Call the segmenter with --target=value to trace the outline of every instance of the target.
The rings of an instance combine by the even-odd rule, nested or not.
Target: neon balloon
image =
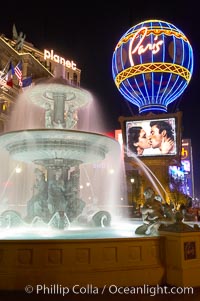
[[[185,34],[172,24],[164,21],[156,20],[149,20],[138,24],[129,29],[121,38],[115,48],[112,59],[112,74],[116,85],[123,97],[138,107],[140,113],[147,111],[162,111],[167,112],[168,105],[177,99],[184,91],[190,82],[193,71],[193,50]]]

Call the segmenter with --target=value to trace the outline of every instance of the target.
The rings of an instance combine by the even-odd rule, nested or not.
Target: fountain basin
[[[152,285],[162,284],[164,280],[165,270],[162,256],[164,244],[164,238],[157,236],[146,237],[134,235],[134,225],[125,224],[124,228],[118,225],[118,229],[94,230],[92,232],[88,231],[84,235],[84,231],[80,230],[79,234],[70,237],[70,234],[67,239],[62,238],[52,239],[45,235],[40,239],[14,239],[0,240],[1,245],[0,268],[0,289],[15,290],[23,290],[28,285],[32,285],[35,291],[36,285],[43,284],[50,286],[56,284],[72,289],[75,285],[80,286],[95,286],[99,288],[112,285],[121,286],[137,286],[147,284]]]
[[[72,130],[44,129],[39,130],[30,130],[11,132],[3,134],[0,138],[2,146],[7,149],[7,150],[13,159],[25,162],[34,162],[52,159],[57,159],[77,161],[81,163],[88,163],[98,162],[99,160],[103,160],[108,152],[117,148],[120,152],[118,141],[99,134]]]

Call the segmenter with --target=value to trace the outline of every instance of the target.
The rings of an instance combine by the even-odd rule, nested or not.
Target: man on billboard
[[[170,123],[164,120],[154,120],[150,122],[150,127],[151,127],[149,139],[150,141],[150,143],[153,149],[158,148],[159,148],[161,154],[173,154],[175,153],[175,149],[174,132]]]

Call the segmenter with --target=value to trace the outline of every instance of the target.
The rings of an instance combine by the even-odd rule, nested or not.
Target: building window
[[[73,85],[77,85],[77,74],[75,73],[73,73],[73,79],[72,83]]]

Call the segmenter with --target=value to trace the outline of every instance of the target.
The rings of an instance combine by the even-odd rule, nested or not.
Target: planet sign
[[[149,20],[138,24],[129,29],[120,39],[115,48],[112,59],[112,73],[114,81],[118,89],[124,98],[139,108],[139,114],[148,111],[158,111],[167,112],[168,105],[177,99],[185,90],[191,79],[193,68],[193,51],[190,43],[184,33],[172,24],[164,21],[156,20]]]

